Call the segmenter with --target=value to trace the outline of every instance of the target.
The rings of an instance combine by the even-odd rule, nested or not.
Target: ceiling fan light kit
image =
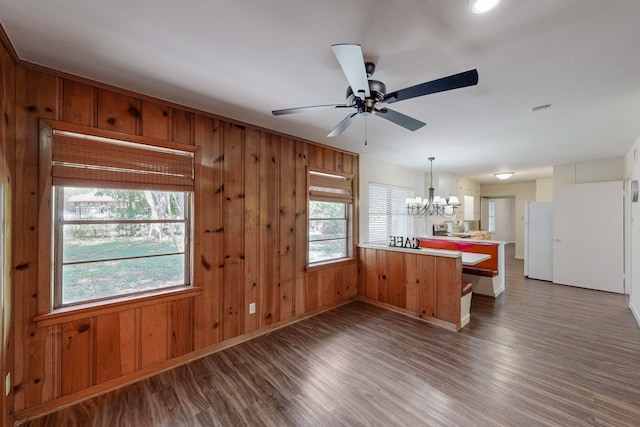
[[[348,115],[333,129],[329,132],[328,137],[335,137],[341,135],[358,117],[373,114],[411,131],[417,130],[423,127],[426,123],[377,104],[387,104],[431,94],[475,85],[479,82],[476,68],[468,71],[387,93],[386,86],[383,82],[371,79],[375,70],[375,64],[368,62],[364,62],[361,46],[353,44],[337,44],[332,46],[333,51],[349,83],[346,93],[346,100],[344,104],[333,104],[273,110],[272,114],[277,116],[317,110],[348,108],[355,108],[356,112]]]

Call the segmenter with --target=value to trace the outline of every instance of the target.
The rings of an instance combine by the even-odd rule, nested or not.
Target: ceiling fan
[[[387,93],[385,84],[379,81],[370,79],[375,70],[375,64],[368,62],[364,62],[361,46],[352,44],[337,44],[332,46],[333,51],[350,85],[347,89],[345,103],[302,107],[277,110],[271,112],[276,116],[316,110],[348,108],[355,108],[356,112],[349,115],[338,124],[327,136],[334,137],[341,134],[359,117],[374,114],[412,131],[419,129],[426,123],[385,107],[379,107],[379,104],[388,104],[425,95],[474,85],[478,84],[478,74],[476,69],[468,71]]]

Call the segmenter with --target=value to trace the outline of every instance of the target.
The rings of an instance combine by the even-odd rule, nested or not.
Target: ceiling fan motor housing
[[[373,112],[376,102],[382,101],[386,92],[386,87],[384,83],[376,80],[368,80],[370,96],[363,101],[359,97],[354,94],[352,88],[349,86],[346,93],[346,104],[349,106],[355,106],[358,108],[358,112],[369,113]]]

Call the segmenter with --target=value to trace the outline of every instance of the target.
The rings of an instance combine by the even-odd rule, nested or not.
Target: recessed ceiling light
[[[497,6],[500,2],[500,0],[472,0],[472,11],[477,14],[482,14],[487,12],[491,10]]]
[[[495,173],[494,176],[499,179],[501,180],[505,180],[510,178],[515,174],[512,172],[501,172],[499,173]]]
[[[545,110],[551,107],[552,104],[543,104],[545,105],[540,105],[532,108],[532,112],[537,112]]]

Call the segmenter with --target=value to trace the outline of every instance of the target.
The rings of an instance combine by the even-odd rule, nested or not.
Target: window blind
[[[82,134],[54,130],[52,145],[52,177],[54,185],[94,186],[97,182],[101,187],[120,188],[133,188],[175,191],[194,191],[194,152],[186,151]]]
[[[309,169],[308,178],[309,176],[309,196],[310,200],[331,202],[344,203],[353,203],[353,177],[348,175],[340,175],[333,173],[324,172],[319,170]]]
[[[407,212],[406,203],[406,199],[413,197],[414,193],[412,189],[369,182],[369,242],[387,242],[391,235],[411,236],[413,232],[413,219]]]

